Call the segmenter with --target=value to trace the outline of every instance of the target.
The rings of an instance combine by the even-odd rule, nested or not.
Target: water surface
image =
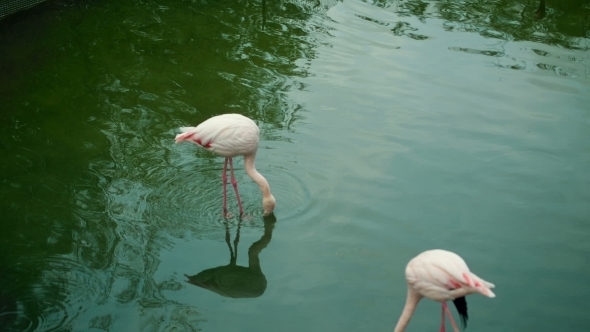
[[[590,295],[589,278],[590,126],[590,1],[549,2],[544,18],[535,17],[537,1],[324,1],[320,2],[196,1],[61,1],[52,1],[0,20],[0,126],[0,251],[0,328],[9,331],[392,331],[405,300],[404,268],[408,260],[425,249],[442,248],[458,252],[477,274],[496,284],[496,299],[470,296],[468,331],[580,331],[590,329],[584,302]],[[256,168],[268,179],[278,203],[274,218],[262,218],[259,190],[238,164],[237,178],[248,218],[223,220],[220,175],[223,160],[190,144],[173,144],[179,126],[194,125],[216,114],[237,112],[253,118],[262,130]],[[438,330],[439,305],[426,301],[420,305],[407,331]],[[230,206],[237,212],[236,200],[230,194]]]

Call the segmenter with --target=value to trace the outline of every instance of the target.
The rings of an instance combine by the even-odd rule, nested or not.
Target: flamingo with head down
[[[404,332],[420,300],[425,297],[442,303],[441,322],[440,332],[445,332],[445,312],[448,316],[455,332],[460,332],[445,301],[452,300],[458,311],[464,327],[468,319],[467,310],[466,295],[478,293],[491,298],[496,297],[491,289],[495,285],[480,278],[470,271],[464,260],[455,253],[443,250],[437,249],[426,251],[413,258],[407,265],[405,273],[408,286],[408,290],[406,304],[393,332]]]
[[[258,147],[259,139],[259,128],[253,120],[239,114],[222,114],[224,115],[215,116],[203,122],[195,127],[183,127],[179,129],[183,132],[175,137],[176,144],[184,141],[188,141],[213,152],[225,158],[222,176],[223,186],[223,210],[224,216],[228,217],[227,204],[227,196],[226,192],[227,176],[226,174],[228,162],[230,167],[231,182],[237,197],[237,200],[241,216],[244,213],[233,170],[233,158],[240,155],[244,156],[244,165],[246,172],[259,187],[262,192],[263,197],[262,201],[263,211],[265,216],[273,213],[276,203],[274,196],[272,195],[268,181],[256,170],[254,163]]]

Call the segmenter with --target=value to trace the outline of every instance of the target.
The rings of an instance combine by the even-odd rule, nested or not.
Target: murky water
[[[403,273],[407,261],[422,250],[441,247],[461,254],[476,273],[496,284],[497,299],[470,296],[468,331],[590,331],[590,317],[585,310],[590,272],[590,68],[590,1],[548,2],[545,17],[536,18],[537,1],[351,1],[293,2],[249,1],[60,1],[48,2],[0,21],[0,215],[0,331],[391,331],[404,304],[406,288]],[[262,219],[259,190],[238,164],[237,178],[248,217],[243,221],[221,218],[221,159],[190,144],[173,144],[178,126],[195,125],[213,115],[232,111],[252,117],[262,129],[256,168],[268,179],[278,203],[275,218]],[[440,320],[437,303],[422,302],[408,331],[436,331]],[[231,208],[237,212],[235,197],[230,195]]]

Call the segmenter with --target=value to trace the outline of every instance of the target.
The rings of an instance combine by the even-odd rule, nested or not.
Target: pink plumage
[[[224,157],[233,157],[241,155],[255,154],[257,150],[259,141],[259,129],[255,122],[248,118],[239,114],[225,114],[210,118],[195,127],[180,127],[181,133],[176,136],[176,144],[184,140],[188,140],[217,154]]]
[[[239,114],[223,114],[209,119],[194,127],[181,127],[181,134],[176,135],[175,142],[179,143],[183,141],[189,141],[197,145],[213,152],[221,156],[225,157],[224,167],[222,175],[223,187],[223,212],[227,217],[227,199],[226,190],[227,176],[226,174],[228,162],[230,166],[231,182],[235,190],[240,211],[240,215],[244,214],[233,170],[233,157],[244,155],[244,165],[247,173],[259,186],[263,195],[263,208],[265,216],[272,213],[276,204],[276,200],[270,191],[270,187],[266,179],[256,170],[254,162],[258,147],[259,139],[259,129],[255,122],[248,118]]]
[[[441,332],[445,331],[444,315],[447,314],[455,332],[459,330],[445,302],[452,300],[456,306],[464,326],[467,320],[467,305],[464,296],[476,293],[492,298],[496,296],[491,289],[495,285],[482,279],[470,271],[464,260],[455,253],[443,250],[438,249],[426,251],[413,258],[406,266],[406,278],[408,285],[408,294],[405,306],[394,332],[404,332],[420,299],[425,297],[442,303]]]

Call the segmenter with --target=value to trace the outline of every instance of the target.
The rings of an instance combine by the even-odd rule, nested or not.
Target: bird
[[[462,326],[466,327],[468,317],[465,296],[478,293],[493,299],[495,295],[491,290],[495,285],[482,279],[470,271],[464,260],[455,253],[440,249],[426,250],[410,260],[406,267],[405,273],[408,289],[405,306],[393,332],[404,332],[420,300],[424,297],[442,303],[441,322],[440,332],[445,332],[445,312],[450,319],[454,332],[460,332],[447,306],[446,301],[453,300],[461,319]]]
[[[210,118],[195,127],[180,127],[181,133],[175,136],[175,142],[189,141],[197,145],[225,158],[222,176],[223,190],[223,215],[228,218],[226,186],[227,182],[227,167],[229,163],[231,182],[235,192],[241,217],[244,213],[234,174],[233,163],[233,158],[240,155],[244,157],[244,163],[245,171],[253,181],[257,183],[263,195],[262,204],[264,216],[268,216],[272,214],[276,205],[276,200],[272,194],[268,181],[255,169],[255,161],[259,140],[259,128],[253,120],[240,114],[222,114]]]

